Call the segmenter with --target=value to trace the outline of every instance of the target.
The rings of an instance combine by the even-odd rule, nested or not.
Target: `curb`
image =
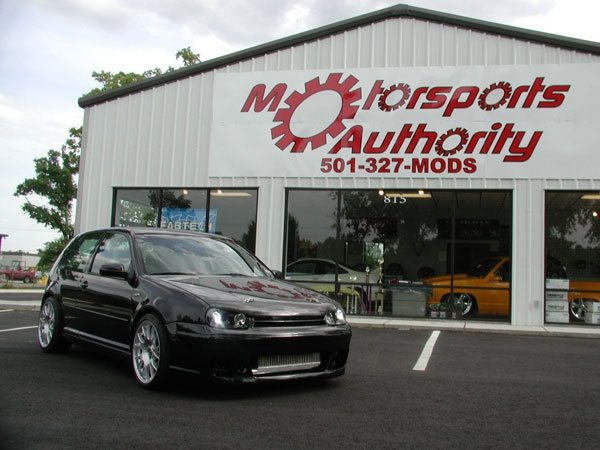
[[[0,289],[0,295],[3,293],[9,293],[14,294],[12,293],[31,294],[41,294],[44,292],[44,288],[23,288],[21,289]]]
[[[347,321],[353,326],[359,328],[382,328],[406,330],[435,330],[461,332],[509,334],[518,335],[527,335],[587,338],[600,338],[600,329],[574,325],[515,326],[507,323],[493,322],[473,322],[453,319],[445,320],[418,320],[390,318],[376,318],[356,316],[350,316]]]

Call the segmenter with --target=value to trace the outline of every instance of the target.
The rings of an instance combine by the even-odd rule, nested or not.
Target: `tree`
[[[32,219],[60,233],[60,237],[56,240],[46,244],[42,254],[41,266],[48,264],[59,252],[73,236],[72,215],[73,205],[77,192],[77,185],[75,179],[79,169],[80,149],[82,127],[70,129],[68,138],[60,151],[49,149],[47,156],[34,159],[35,177],[26,179],[16,187],[15,196],[21,196],[26,198],[22,208]],[[45,203],[40,202],[41,198],[46,199]]]
[[[114,74],[106,71],[92,72],[92,78],[103,86],[100,88],[95,88],[85,95],[94,95],[109,90],[114,89],[161,75],[161,74],[171,72],[177,69],[170,66],[164,71],[159,68],[150,69],[140,74],[132,72],[126,73],[122,71]],[[184,68],[200,62],[199,54],[194,53],[189,46],[180,50],[176,54],[176,59],[182,59]]]
[[[188,67],[201,62],[199,55],[193,52],[190,48],[191,47],[187,47],[180,50],[176,53],[176,59],[182,58],[183,62],[183,67]]]
[[[40,252],[40,260],[37,266],[43,270],[47,269],[58,256],[64,247],[73,236],[74,232],[72,221],[73,204],[77,196],[77,185],[76,178],[78,174],[81,147],[82,127],[70,129],[68,138],[60,151],[50,149],[45,157],[34,159],[35,171],[35,177],[26,179],[16,187],[14,195],[24,197],[26,202],[22,207],[23,211],[39,223],[59,232],[61,237],[53,241],[44,244],[44,248]],[[162,69],[156,68],[145,71],[141,74],[119,72],[115,74],[105,71],[93,72],[92,77],[103,86],[91,90],[87,95],[92,95],[163,74]],[[188,47],[180,50],[176,53],[176,59],[182,59],[184,68],[200,62],[199,56]],[[172,72],[174,68],[170,67],[164,72]],[[44,204],[40,201],[45,198]]]

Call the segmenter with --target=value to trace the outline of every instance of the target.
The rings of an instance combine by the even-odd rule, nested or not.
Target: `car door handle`
[[[88,281],[86,280],[82,280],[79,285],[82,289],[86,289],[88,286]]]

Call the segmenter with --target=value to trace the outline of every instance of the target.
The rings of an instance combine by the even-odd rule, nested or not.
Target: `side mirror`
[[[280,279],[283,280],[284,278],[283,272],[282,271],[272,270],[271,271],[276,279]]]
[[[105,264],[100,267],[99,272],[101,276],[114,277],[128,279],[129,275],[129,272],[125,270],[124,266],[121,264]]]

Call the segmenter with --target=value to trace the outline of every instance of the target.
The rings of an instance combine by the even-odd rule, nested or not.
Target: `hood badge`
[[[250,303],[254,302],[254,299],[252,298],[247,298],[243,301],[246,303]]]

